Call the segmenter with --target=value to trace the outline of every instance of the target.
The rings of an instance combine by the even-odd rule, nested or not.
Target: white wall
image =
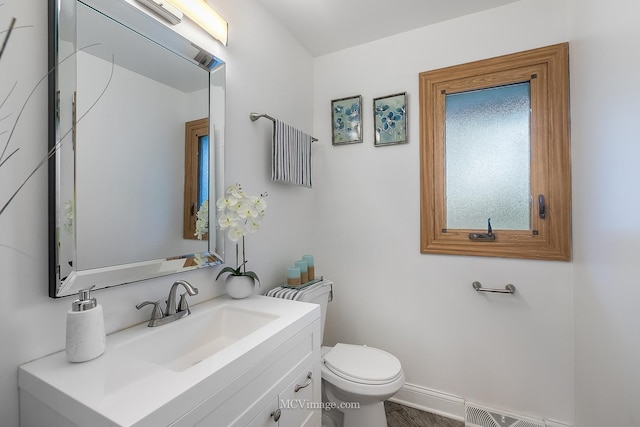
[[[376,346],[394,353],[403,364],[408,384],[525,415],[573,423],[573,382],[572,263],[419,254],[419,137],[418,72],[567,41],[565,0],[525,0],[502,7],[416,30],[317,58],[314,63],[314,132],[322,143],[315,161],[321,179],[316,180],[317,199],[314,220],[319,270],[335,280],[335,299],[329,308],[325,343],[346,342]],[[383,147],[373,147],[372,98],[404,91],[408,92],[409,144]],[[359,94],[363,96],[364,143],[332,147],[330,129],[330,100]],[[517,287],[515,296],[476,294],[470,284],[476,280],[488,287],[503,287],[510,282]],[[453,409],[435,408],[462,417],[462,404]]]
[[[454,20],[312,60],[270,17],[250,0],[211,2],[230,21],[230,45],[216,52],[228,62],[227,145],[227,182],[240,181],[251,194],[269,190],[267,217],[260,232],[249,239],[249,265],[260,274],[266,289],[282,279],[284,268],[302,252],[316,252],[317,271],[336,280],[336,298],[330,307],[326,342],[362,342],[394,352],[403,363],[409,383],[511,411],[575,423],[577,427],[640,426],[638,396],[640,348],[638,337],[640,289],[635,269],[640,224],[634,186],[639,181],[637,104],[640,32],[636,23],[639,10],[636,0],[525,0],[502,8]],[[571,46],[574,262],[570,263],[445,256],[419,254],[418,80],[418,72],[568,40]],[[52,300],[47,297],[46,172],[37,173],[0,219],[0,269],[3,291],[0,297],[0,414],[3,426],[18,426],[17,365],[63,348],[65,314],[72,299]],[[46,71],[46,10],[39,0],[5,0],[0,8],[0,28],[5,28],[11,15],[28,28],[16,29],[0,63],[0,100],[16,80],[20,83],[1,112],[12,112],[12,124],[30,90]],[[268,145],[270,121],[249,122],[249,111],[266,112],[314,133],[321,141],[314,145],[314,191],[269,183]],[[0,203],[6,200],[46,151],[46,86],[38,88],[23,113],[10,146],[21,151],[0,169]],[[142,321],[149,315],[132,309],[138,301],[164,298],[172,279],[166,278],[98,292],[109,333]],[[408,145],[374,148],[370,106],[374,97],[406,90],[409,94],[410,141]],[[365,143],[339,147],[330,146],[329,100],[360,93],[364,96]],[[201,289],[197,302],[224,292],[219,284],[212,284],[217,268],[181,275]],[[491,287],[513,282],[519,290],[515,296],[477,295],[470,289],[473,279]],[[573,346],[575,321],[575,382]],[[0,149],[8,135],[0,135]],[[3,119],[0,132],[8,129]]]
[[[286,267],[290,261],[311,250],[310,225],[312,191],[270,183],[268,156],[271,122],[265,121],[251,123],[247,117],[252,110],[263,111],[310,132],[312,124],[312,59],[287,32],[251,0],[210,1],[230,23],[230,40],[228,48],[219,48],[218,55],[228,62],[226,139],[227,161],[227,182],[241,182],[251,194],[269,191],[269,206],[262,230],[248,239],[249,267],[257,272],[265,285],[261,291],[284,280]],[[51,300],[47,295],[47,177],[45,168],[35,175],[0,218],[0,276],[2,291],[0,298],[0,416],[2,427],[18,427],[17,368],[20,364],[64,348],[65,316],[72,299]],[[0,61],[0,99],[4,99],[14,81],[20,82],[0,114],[12,113],[11,117],[0,122],[0,132],[7,130],[7,120],[13,124],[24,101],[35,84],[47,72],[47,4],[40,0],[4,0],[0,9],[0,29],[8,27],[10,17],[16,16],[18,26],[29,26],[16,29]],[[47,151],[47,98],[46,81],[33,95],[22,115],[11,141],[10,149],[20,147],[20,151],[6,164],[0,167],[0,201],[2,205]],[[104,308],[107,333],[147,320],[149,312],[134,310],[135,303],[165,298],[174,277],[168,277],[96,292],[96,296]],[[219,267],[180,275],[201,290],[192,301],[202,301],[224,292],[221,285],[212,282]],[[8,134],[1,134],[0,151],[3,147]],[[233,249],[228,244],[227,255],[232,258]]]
[[[640,427],[640,308],[640,281],[638,277],[638,256],[640,252],[640,201],[638,197],[640,141],[639,105],[640,85],[637,74],[640,67],[640,27],[638,23],[640,4],[633,0],[570,0],[571,33],[572,147],[574,188],[573,223],[575,263],[575,364],[576,424],[580,427],[594,427],[607,426]]]

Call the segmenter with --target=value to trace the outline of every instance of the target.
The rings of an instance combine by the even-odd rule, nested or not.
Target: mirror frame
[[[60,277],[59,256],[59,227],[64,219],[64,213],[57,195],[57,172],[56,165],[59,154],[57,146],[60,133],[58,89],[58,58],[59,36],[58,25],[63,1],[48,1],[48,62],[49,66],[48,85],[48,147],[50,155],[48,162],[48,193],[49,213],[48,217],[49,271],[49,297],[56,298],[77,294],[79,290],[94,286],[100,289],[217,265],[224,263],[224,235],[210,228],[208,251],[194,254],[180,254],[166,258],[84,270],[74,270],[62,281]],[[125,1],[114,2],[110,0],[75,0],[73,4],[82,3],[111,18],[140,35],[163,46],[168,50],[186,59],[192,63],[210,72],[209,83],[209,132],[211,136],[210,165],[210,200],[216,200],[217,196],[224,193],[224,111],[226,92],[223,86],[214,86],[223,90],[215,100],[211,93],[214,88],[212,72],[221,73],[225,81],[225,63],[212,54],[179,35],[148,14],[144,13]],[[209,210],[209,224],[216,224],[216,210]],[[160,43],[155,39],[160,35],[170,37],[169,43]],[[222,112],[219,117],[212,117],[213,108]],[[182,200],[177,200],[176,204],[182,204]],[[182,145],[184,141],[175,141]]]

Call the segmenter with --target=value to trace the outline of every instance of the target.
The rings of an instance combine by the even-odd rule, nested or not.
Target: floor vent
[[[545,427],[545,422],[542,420],[537,420],[516,415],[503,413],[490,409],[471,404],[465,404],[465,427]]]

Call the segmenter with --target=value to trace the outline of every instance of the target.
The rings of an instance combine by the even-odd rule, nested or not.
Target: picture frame
[[[358,95],[332,100],[331,103],[332,130],[332,145],[340,145],[358,143],[362,143],[362,96]]]
[[[374,146],[379,147],[407,143],[408,139],[407,102],[407,92],[402,92],[373,99],[374,133]]]

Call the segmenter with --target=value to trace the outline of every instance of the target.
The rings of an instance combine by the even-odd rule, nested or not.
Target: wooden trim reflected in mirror
[[[186,239],[197,239],[195,232],[196,228],[196,216],[199,206],[199,202],[198,198],[200,181],[200,138],[209,135],[209,122],[208,118],[205,118],[185,123],[185,170],[184,193],[183,228],[183,237]],[[202,240],[208,240],[208,232],[202,236]]]

